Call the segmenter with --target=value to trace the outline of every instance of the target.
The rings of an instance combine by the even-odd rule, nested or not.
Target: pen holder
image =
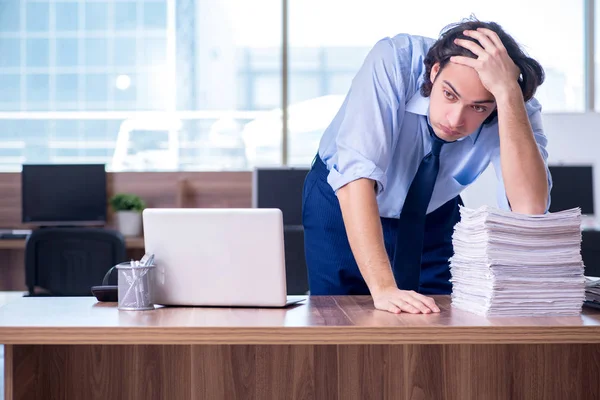
[[[117,265],[118,275],[118,309],[134,311],[153,310],[154,306],[152,293],[154,284],[154,273],[155,265],[141,266],[136,266],[129,262],[125,262]]]

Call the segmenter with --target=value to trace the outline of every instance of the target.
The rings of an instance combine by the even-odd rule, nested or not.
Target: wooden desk
[[[311,297],[307,303],[286,309],[166,308],[143,312],[119,312],[113,304],[97,304],[93,298],[22,298],[0,308],[0,343],[6,343],[6,399],[247,399],[504,399],[600,399],[600,313],[586,308],[581,316],[553,318],[502,318],[488,319],[450,308],[448,296],[436,297],[442,313],[427,315],[393,314],[374,310],[369,297]]]
[[[0,249],[7,250],[25,250],[25,239],[0,239]],[[125,237],[126,247],[128,249],[144,249],[144,241],[143,237]]]

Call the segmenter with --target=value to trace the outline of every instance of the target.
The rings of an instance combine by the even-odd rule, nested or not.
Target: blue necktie
[[[404,290],[412,290],[417,291],[419,287],[421,264],[427,208],[429,204],[439,169],[439,157],[442,146],[446,142],[436,136],[431,127],[428,125],[432,142],[432,151],[422,159],[417,172],[410,186],[399,218],[398,231],[393,264],[393,272],[398,288]]]

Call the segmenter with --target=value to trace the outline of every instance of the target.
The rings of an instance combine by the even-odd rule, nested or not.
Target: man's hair
[[[430,78],[432,67],[439,62],[440,66],[438,75],[447,64],[452,56],[464,56],[477,59],[476,55],[466,48],[454,43],[456,38],[469,40],[479,44],[477,40],[462,34],[466,30],[475,30],[479,28],[486,28],[492,30],[498,35],[509,55],[520,71],[519,83],[525,102],[533,97],[538,86],[544,82],[544,71],[542,67],[537,61],[530,57],[520,48],[519,44],[496,23],[480,21],[473,17],[458,22],[447,26],[443,29],[439,38],[429,50],[424,61],[425,69],[424,81],[420,89],[424,97],[430,97],[433,84]],[[497,115],[496,109],[483,123],[491,122]]]

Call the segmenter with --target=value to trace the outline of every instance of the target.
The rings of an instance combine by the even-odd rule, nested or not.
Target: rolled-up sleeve
[[[352,81],[351,87],[345,102],[345,109],[336,139],[337,153],[337,162],[331,166],[328,181],[334,192],[349,182],[362,178],[374,180],[377,184],[377,193],[384,191],[386,186],[386,171],[390,163],[396,142],[401,117],[404,113],[406,95],[403,74],[409,73],[410,62],[404,68],[400,62],[401,52],[407,52],[410,60],[410,47],[398,49],[397,44],[387,37],[381,40],[371,49],[359,71]]]
[[[543,127],[541,113],[541,104],[534,98],[527,103],[526,107],[529,119],[537,146],[544,162],[548,184],[548,192],[545,213],[549,210],[551,199],[550,195],[552,187],[552,178],[548,166],[548,153],[546,149],[547,143],[547,139],[543,131]],[[507,196],[502,175],[500,157],[500,151],[498,147],[493,154],[492,159],[498,183],[497,196],[497,202],[499,207],[506,210],[511,210]]]

